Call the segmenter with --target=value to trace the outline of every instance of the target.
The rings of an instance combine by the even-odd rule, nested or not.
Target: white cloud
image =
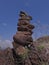
[[[0,41],[1,43],[1,39]]]
[[[12,48],[13,48],[12,43],[12,41],[8,40],[0,40],[0,45],[1,49],[5,49],[9,47]]]
[[[7,23],[2,23],[3,26],[7,26]]]

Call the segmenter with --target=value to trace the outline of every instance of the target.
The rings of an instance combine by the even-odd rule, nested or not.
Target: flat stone
[[[21,32],[23,31],[19,31],[15,33],[18,34],[22,34],[27,35],[31,35],[31,33],[26,31]]]
[[[19,20],[18,24],[17,25],[17,26],[26,25],[30,24],[28,21],[24,20]]]
[[[23,26],[18,26],[17,29],[19,31],[32,31],[32,29],[31,29],[27,26],[25,26],[21,25]]]

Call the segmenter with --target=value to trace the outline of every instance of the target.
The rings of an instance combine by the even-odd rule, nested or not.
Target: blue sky
[[[33,17],[33,20],[30,22],[35,25],[35,29],[33,30],[34,32],[33,36],[35,39],[41,36],[48,35],[49,35],[49,0],[0,0],[0,38],[7,39],[13,40],[12,39],[13,35],[16,33],[17,29],[17,25],[19,14],[19,13],[21,10],[26,12]]]

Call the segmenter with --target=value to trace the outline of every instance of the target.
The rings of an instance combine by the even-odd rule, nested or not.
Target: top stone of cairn
[[[19,20],[28,20],[28,21],[32,20],[32,17],[30,16],[26,13],[22,11],[21,10],[19,16],[20,16]]]

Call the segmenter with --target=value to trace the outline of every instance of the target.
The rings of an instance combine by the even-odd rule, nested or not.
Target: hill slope
[[[34,43],[36,46],[41,45],[45,45],[43,46],[47,48],[48,47],[49,49],[49,36],[44,36],[39,38],[35,41],[34,42]]]

